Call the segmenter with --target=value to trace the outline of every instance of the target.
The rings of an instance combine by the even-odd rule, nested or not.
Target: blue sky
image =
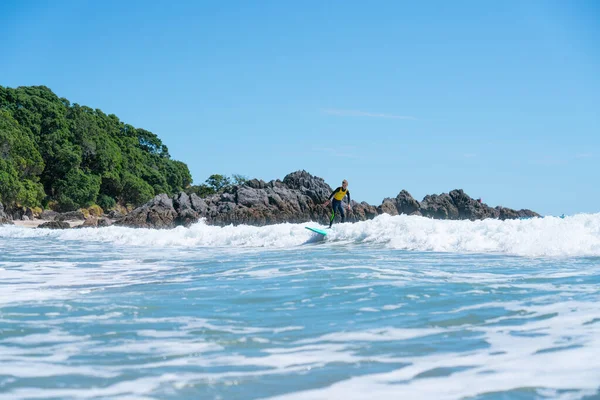
[[[168,146],[173,157],[187,163],[197,184],[213,173],[238,174],[270,181],[302,168],[336,186],[346,178],[354,199],[376,204],[406,188],[415,198],[459,188],[491,205],[533,209],[543,214],[600,212],[600,201],[600,3],[591,0],[559,1],[428,1],[424,2],[384,1],[225,1],[0,1],[0,86],[46,85],[62,98],[118,115],[121,120],[156,133]]]

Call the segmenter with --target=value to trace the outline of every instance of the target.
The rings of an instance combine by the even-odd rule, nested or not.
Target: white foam
[[[476,349],[464,352],[437,353],[390,360],[409,364],[389,372],[368,374],[339,381],[326,387],[272,397],[271,400],[336,399],[406,398],[417,399],[461,399],[493,392],[503,392],[525,388],[539,388],[553,398],[573,399],[595,394],[600,388],[600,360],[597,356],[600,346],[600,324],[589,324],[590,320],[600,315],[595,302],[566,301],[568,302],[539,305],[527,305],[518,302],[504,303],[507,309],[525,309],[529,315],[525,317],[522,325],[508,325],[488,324],[472,327],[472,331],[481,333],[489,345],[488,349]],[[538,319],[550,312],[557,313],[552,318]],[[358,340],[355,332],[348,339]],[[515,333],[536,333],[529,336]],[[453,372],[438,373],[445,370]],[[487,306],[496,306],[490,302]],[[565,390],[570,392],[558,393]]]
[[[600,213],[594,214],[580,214],[562,218],[551,217],[502,221],[498,220],[466,221],[435,220],[422,217],[381,215],[372,220],[361,222],[335,225],[324,239],[325,243],[338,242],[359,244],[363,243],[384,245],[391,248],[418,251],[473,253],[497,253],[527,256],[600,256]],[[281,224],[262,227],[244,226],[228,226],[224,227],[210,226],[202,221],[188,228],[179,227],[172,230],[137,229],[116,227],[55,231],[8,226],[0,227],[0,238],[33,238],[48,237],[66,241],[101,242],[132,246],[169,247],[286,248],[315,242],[315,234],[305,229],[304,226],[319,226],[315,223],[301,224]]]

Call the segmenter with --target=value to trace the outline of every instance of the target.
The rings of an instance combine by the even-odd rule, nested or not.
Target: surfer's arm
[[[341,187],[339,187],[335,189],[330,195],[328,199],[328,201],[332,201],[331,200],[336,193],[341,190]]]
[[[351,192],[347,191],[348,204],[347,207],[349,211],[351,208],[351,204],[350,206],[351,202],[350,193]]]
[[[333,197],[341,188],[339,187],[337,188],[333,191],[329,197],[325,202],[325,203],[323,204],[328,205]]]

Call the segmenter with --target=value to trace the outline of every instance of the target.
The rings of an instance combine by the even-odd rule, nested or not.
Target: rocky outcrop
[[[89,217],[80,225],[76,227],[79,228],[83,228],[98,227],[98,218],[96,217]]]
[[[107,227],[112,225],[113,223],[110,218],[102,217],[97,220],[97,226],[100,227]]]
[[[485,204],[471,198],[461,190],[454,190],[449,193],[449,195],[458,211],[458,219],[468,219],[473,220],[489,218],[497,218],[497,214],[494,209],[489,207]]]
[[[126,226],[137,227],[170,228],[178,226],[188,226],[204,217],[210,224],[219,225],[240,224],[263,225],[286,222],[327,221],[329,210],[322,205],[332,191],[322,178],[314,177],[305,171],[299,171],[286,176],[283,181],[275,180],[268,183],[254,178],[243,185],[233,187],[231,191],[201,199],[195,194],[189,195],[181,193],[171,198],[163,194],[156,197],[149,202],[131,212],[115,224]],[[365,204],[356,209],[365,218],[371,218],[377,214],[375,208]]]
[[[106,227],[112,225],[112,221],[109,218],[105,217],[98,217],[92,216],[85,220],[83,224],[77,226],[77,228],[87,228]]]
[[[31,208],[18,206],[13,206],[10,208],[6,208],[5,213],[13,220],[25,220],[25,221],[34,219],[33,211]]]
[[[49,221],[53,221],[59,214],[58,212],[51,210],[44,210],[40,215],[40,219]]]
[[[61,213],[55,216],[54,220],[57,221],[82,221],[86,220],[85,216],[82,211],[71,211],[69,212]]]
[[[116,210],[110,210],[106,215],[107,218],[114,220],[118,220],[122,219],[125,215],[120,212]]]
[[[2,203],[0,203],[0,225],[5,224],[13,224],[12,219],[5,211],[4,207]]]
[[[419,211],[421,215],[431,217],[437,219],[462,219],[477,220],[489,218],[505,220],[510,219],[540,217],[540,215],[530,210],[525,209],[519,210],[515,210],[498,206],[493,208],[477,200],[473,199],[460,189],[452,191],[448,194],[426,196],[421,203]]]
[[[177,218],[177,213],[174,208],[172,199],[165,194],[161,194],[156,196],[150,201],[142,206],[132,211],[119,221],[117,224],[127,226],[147,228],[171,228],[175,226],[175,222]]]
[[[540,215],[532,211],[527,209],[515,210],[498,206],[494,209],[497,211],[497,218],[502,219],[500,220],[526,218],[539,217]]]
[[[210,224],[222,226],[231,224],[266,225],[286,222],[297,223],[312,221],[327,223],[330,215],[330,208],[323,205],[333,190],[323,179],[311,175],[305,171],[298,171],[287,175],[284,179],[267,182],[256,179],[249,180],[245,184],[233,187],[227,192],[202,198],[193,194],[189,196],[183,192],[171,197],[164,194],[159,195],[144,205],[134,210],[115,223],[124,226],[150,228],[172,228],[178,226],[188,226],[203,218]],[[377,207],[364,203],[352,202],[352,211],[347,212],[347,220],[352,222],[371,219],[382,213],[393,214],[419,215],[437,219],[471,219],[496,218],[503,219],[536,216],[540,216],[529,210],[517,211],[501,207],[492,208],[468,196],[461,189],[438,195],[428,195],[420,202],[415,200],[407,191],[403,190],[394,198],[387,198]]]
[[[39,229],[68,229],[70,228],[70,224],[68,222],[60,221],[50,221],[42,224],[37,227]]]
[[[406,190],[402,190],[395,199],[387,198],[383,200],[382,205],[378,207],[379,214],[384,213],[392,215],[398,215],[402,214],[411,215],[422,215],[420,211],[420,203],[413,198]]]
[[[372,219],[379,215],[378,208],[369,204],[365,202],[357,203],[353,202],[353,206],[348,219],[351,222],[361,221],[368,220]]]

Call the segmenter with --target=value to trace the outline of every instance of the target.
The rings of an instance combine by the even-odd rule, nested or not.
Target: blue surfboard
[[[325,236],[327,235],[327,232],[324,231],[316,228],[308,227],[304,227],[307,229],[311,231],[319,234]]]

